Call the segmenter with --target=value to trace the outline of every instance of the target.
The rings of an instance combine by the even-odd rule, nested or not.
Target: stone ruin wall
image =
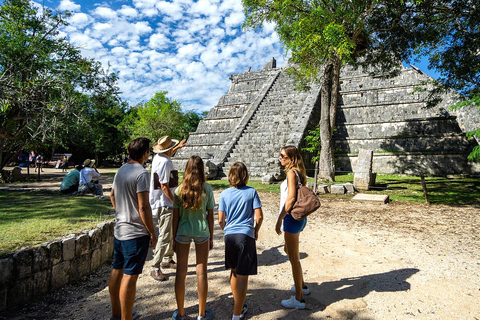
[[[467,161],[468,154],[478,141],[466,139],[465,132],[476,128],[480,122],[480,115],[476,107],[451,111],[450,106],[462,98],[453,91],[443,96],[443,101],[434,108],[425,108],[428,93],[418,91],[417,87],[431,78],[415,68],[403,68],[397,77],[385,79],[379,76],[371,76],[365,71],[342,68],[340,83],[340,98],[337,111],[336,128],[334,135],[335,160],[337,172],[354,172],[359,149],[374,150],[373,171],[379,173],[432,174],[436,175],[480,173],[480,165]],[[215,163],[219,169],[219,177],[225,176],[231,164],[236,161],[244,161],[253,177],[272,175],[279,176],[280,168],[275,160],[282,145],[291,144],[301,148],[305,143],[304,137],[310,129],[314,129],[320,118],[319,85],[313,85],[310,91],[296,91],[294,81],[288,77],[284,68],[275,68],[273,59],[263,70],[231,75],[232,84],[228,92],[200,123],[196,132],[191,134],[186,146],[173,158],[177,168],[182,171],[189,156],[195,154]],[[312,165],[307,161],[307,174],[313,175]],[[310,154],[303,153],[306,159],[310,158]]]
[[[0,258],[0,311],[11,309],[24,305],[39,297],[43,296],[47,293],[52,292],[68,284],[79,280],[92,273],[112,258],[114,241],[114,228],[115,220],[101,223],[94,229],[84,231],[78,234],[72,234],[46,242],[34,247],[21,249],[13,253]]]

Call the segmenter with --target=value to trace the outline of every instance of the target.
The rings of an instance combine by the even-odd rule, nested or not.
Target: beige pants
[[[173,251],[172,224],[172,217],[173,209],[165,207],[158,208],[158,241],[155,249],[154,250],[154,255],[151,263],[151,267],[155,269],[159,269],[161,262],[168,262],[173,259],[174,252]]]

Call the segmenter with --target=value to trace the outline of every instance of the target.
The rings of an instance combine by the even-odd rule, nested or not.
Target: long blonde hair
[[[184,176],[183,180],[179,187],[179,194],[180,202],[181,206],[187,209],[197,210],[201,208],[202,202],[202,196],[205,191],[205,183],[206,179],[205,177],[203,160],[199,156],[195,156],[195,155],[190,157],[186,164]]]
[[[288,146],[284,146],[281,150],[285,152],[286,156],[290,159],[290,161],[285,167],[285,172],[287,172],[291,170],[296,170],[299,174],[301,181],[299,182],[303,185],[306,185],[307,181],[306,171],[302,157],[299,151],[295,146],[290,145]]]

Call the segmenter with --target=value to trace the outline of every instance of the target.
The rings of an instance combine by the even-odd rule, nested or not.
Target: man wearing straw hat
[[[177,263],[173,260],[172,215],[173,211],[172,209],[174,198],[174,191],[178,184],[178,172],[174,167],[170,158],[174,155],[176,151],[185,145],[185,139],[180,142],[167,136],[162,136],[153,147],[153,150],[156,154],[153,159],[152,164],[150,188],[150,202],[152,209],[153,217],[158,216],[158,230],[159,234],[157,243],[151,265],[153,269],[150,274],[156,281],[163,281],[167,280],[166,276],[162,273],[161,268],[175,268]]]

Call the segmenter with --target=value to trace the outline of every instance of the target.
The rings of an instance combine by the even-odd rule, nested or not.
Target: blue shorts
[[[129,240],[119,240],[114,237],[114,254],[113,269],[123,269],[123,273],[129,275],[137,275],[142,273],[144,264],[147,256],[150,240],[150,236],[144,236]]]
[[[283,220],[283,231],[288,232],[293,234],[297,234],[301,232],[305,227],[307,222],[306,218],[302,220],[299,221],[294,219],[291,215],[287,213]]]
[[[184,244],[190,244],[193,240],[195,244],[202,244],[208,241],[210,237],[211,236],[203,237],[197,237],[182,235],[176,235],[175,240],[177,243]]]

